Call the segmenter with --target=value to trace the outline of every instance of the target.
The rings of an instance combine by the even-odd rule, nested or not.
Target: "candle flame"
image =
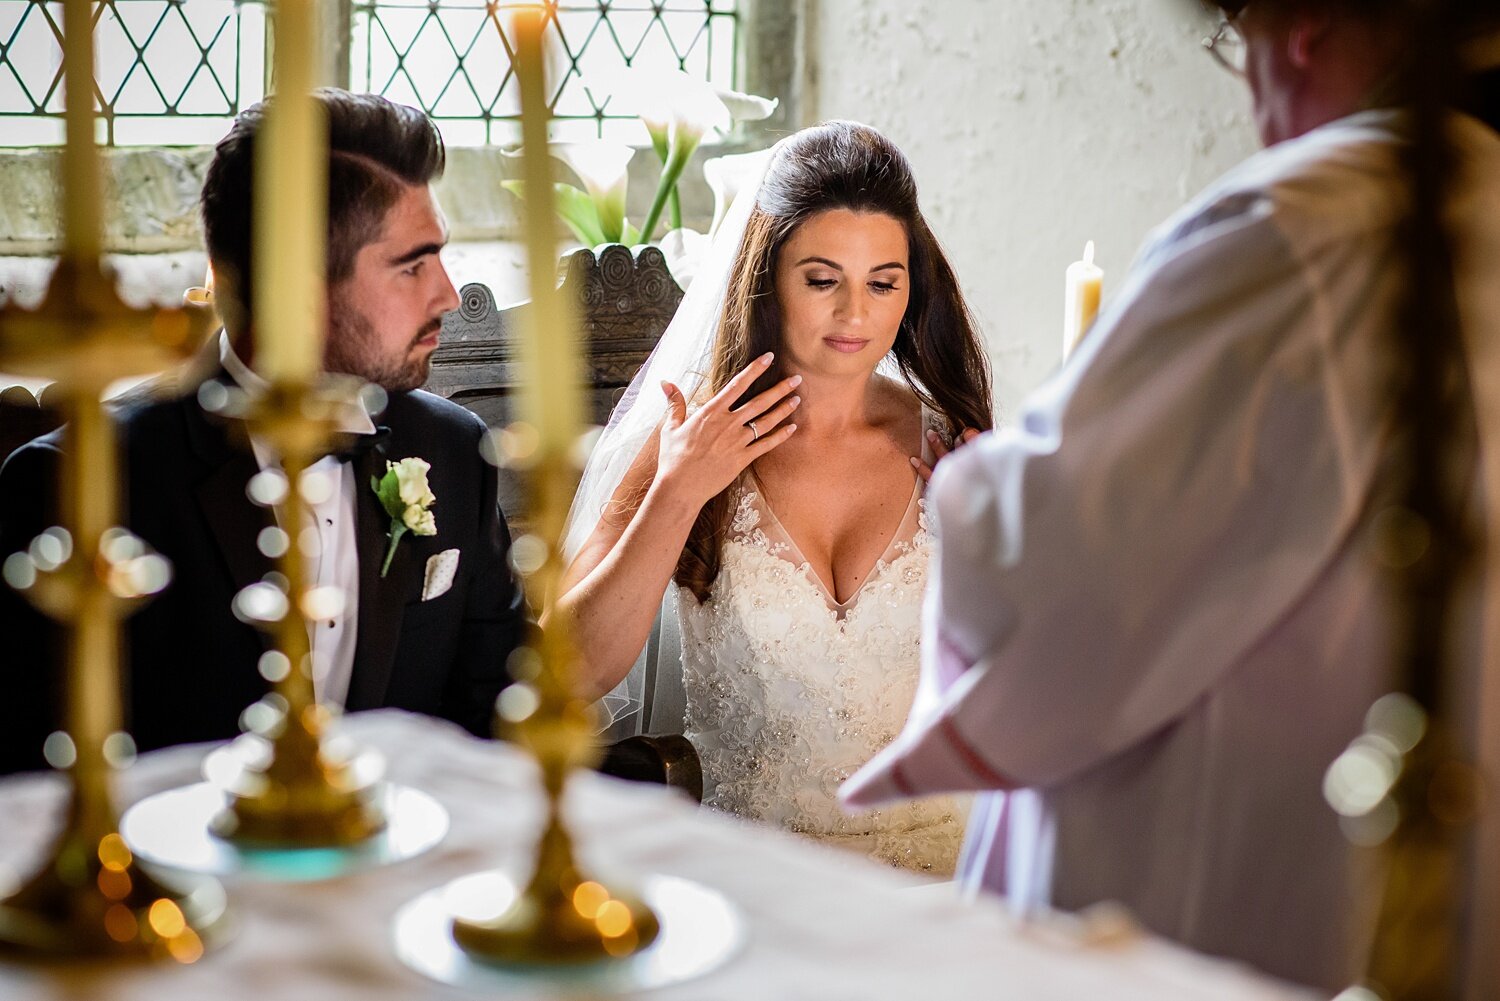
[[[1094,241],[1091,240],[1086,242],[1083,258],[1084,264],[1092,265],[1094,256],[1095,248]]]

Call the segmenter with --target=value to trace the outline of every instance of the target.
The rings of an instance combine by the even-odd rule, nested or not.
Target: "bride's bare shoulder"
[[[876,422],[898,438],[905,440],[920,433],[923,420],[923,404],[911,386],[901,379],[877,374],[875,380],[877,407]]]

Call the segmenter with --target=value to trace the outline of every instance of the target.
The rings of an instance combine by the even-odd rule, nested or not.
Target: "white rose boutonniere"
[[[388,533],[389,543],[379,576],[385,578],[400,539],[408,532],[421,536],[431,536],[437,533],[435,518],[431,510],[436,500],[426,477],[431,465],[419,457],[408,457],[395,462],[387,461],[387,470],[382,478],[371,478],[371,486],[391,520]]]

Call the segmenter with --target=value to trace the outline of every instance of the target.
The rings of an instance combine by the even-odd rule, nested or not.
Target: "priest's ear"
[[[1308,70],[1316,63],[1333,32],[1334,15],[1320,5],[1309,5],[1287,15],[1290,23],[1286,34],[1286,55],[1290,65],[1299,70]]]

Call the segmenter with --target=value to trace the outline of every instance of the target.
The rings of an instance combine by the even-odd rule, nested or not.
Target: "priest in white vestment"
[[[1347,841],[1321,792],[1325,769],[1362,730],[1365,711],[1394,684],[1390,604],[1372,550],[1394,406],[1382,368],[1402,294],[1400,112],[1364,109],[1403,44],[1378,12],[1392,3],[1265,0],[1225,7],[1230,41],[1242,40],[1258,123],[1269,148],[1225,176],[1152,234],[1124,285],[1070,362],[1031,397],[1013,423],[944,459],[932,483],[940,547],[926,612],[923,686],[904,734],[844,787],[845,801],[861,806],[909,795],[958,790],[1024,790],[980,797],[959,878],[1006,893],[1018,904],[1073,908],[1120,900],[1149,928],[1207,952],[1244,959],[1276,975],[1334,990],[1358,979],[1369,943],[1371,890],[1379,876]],[[1477,434],[1451,444],[1469,457],[1474,498],[1488,497],[1487,524],[1500,527],[1500,124],[1494,74],[1484,74],[1490,100],[1451,120],[1462,172],[1449,209]],[[1500,729],[1500,587],[1466,589],[1459,720],[1496,803]],[[1472,997],[1500,997],[1496,865],[1500,836],[1481,832],[1469,929]]]

